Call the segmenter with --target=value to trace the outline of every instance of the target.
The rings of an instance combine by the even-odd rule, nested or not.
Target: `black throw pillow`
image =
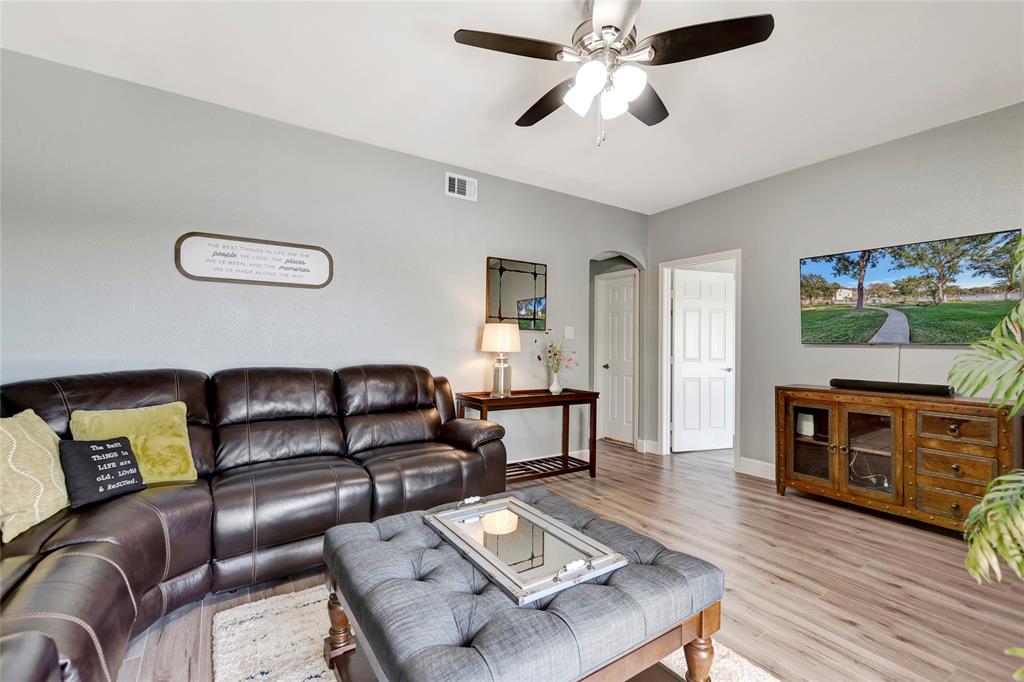
[[[72,508],[76,509],[85,505],[109,499],[146,488],[136,459],[127,436],[112,439],[93,441],[61,440],[59,447],[60,459]]]

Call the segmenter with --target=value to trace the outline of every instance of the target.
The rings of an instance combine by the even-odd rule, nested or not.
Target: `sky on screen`
[[[883,253],[875,266],[868,270],[865,279],[865,287],[875,282],[891,283],[906,276],[921,274],[920,268],[895,268],[891,259],[887,253]],[[828,262],[815,262],[809,259],[802,259],[800,266],[800,275],[815,274],[823,276],[826,280],[837,283],[844,287],[856,287],[856,279],[848,276],[834,276],[832,268],[832,264]],[[983,286],[993,284],[998,280],[989,276],[975,274],[965,267],[953,282],[958,286],[963,287]],[[850,252],[855,256],[860,252]]]

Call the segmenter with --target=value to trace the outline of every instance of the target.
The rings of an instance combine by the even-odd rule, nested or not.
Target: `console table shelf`
[[[554,395],[544,389],[514,390],[511,396],[504,398],[492,398],[489,392],[469,392],[456,394],[458,417],[465,417],[466,408],[478,411],[481,419],[487,419],[489,412],[504,410],[555,407],[562,407],[562,455],[522,461],[508,462],[506,469],[506,483],[513,483],[589,470],[591,478],[596,477],[596,434],[597,418],[596,407],[599,393],[577,389],[564,389],[560,395]],[[569,456],[569,437],[570,409],[571,405],[589,405],[589,462]]]
[[[506,468],[506,483],[515,483],[582,471],[588,471],[590,467],[589,462],[569,456],[566,463],[562,457],[557,455],[538,459],[509,462]]]

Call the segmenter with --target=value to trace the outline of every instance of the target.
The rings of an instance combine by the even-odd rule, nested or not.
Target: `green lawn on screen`
[[[801,309],[802,342],[811,344],[820,343],[843,343],[854,344],[867,342],[883,324],[887,316],[880,310],[867,308],[860,314],[855,314],[852,306],[826,306]]]
[[[1013,307],[1017,304],[1017,300],[995,300],[993,301],[967,301],[949,302],[937,305],[919,306],[892,306],[903,312],[907,316],[911,331],[911,343],[920,344],[969,344],[990,334],[992,330]]]

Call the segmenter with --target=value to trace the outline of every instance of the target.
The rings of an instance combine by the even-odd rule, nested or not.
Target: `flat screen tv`
[[[886,344],[967,345],[987,335],[1021,298],[1022,284],[1013,272],[1014,254],[1021,232],[1020,228],[941,240],[877,248],[806,258],[800,260],[801,337],[804,344]]]

